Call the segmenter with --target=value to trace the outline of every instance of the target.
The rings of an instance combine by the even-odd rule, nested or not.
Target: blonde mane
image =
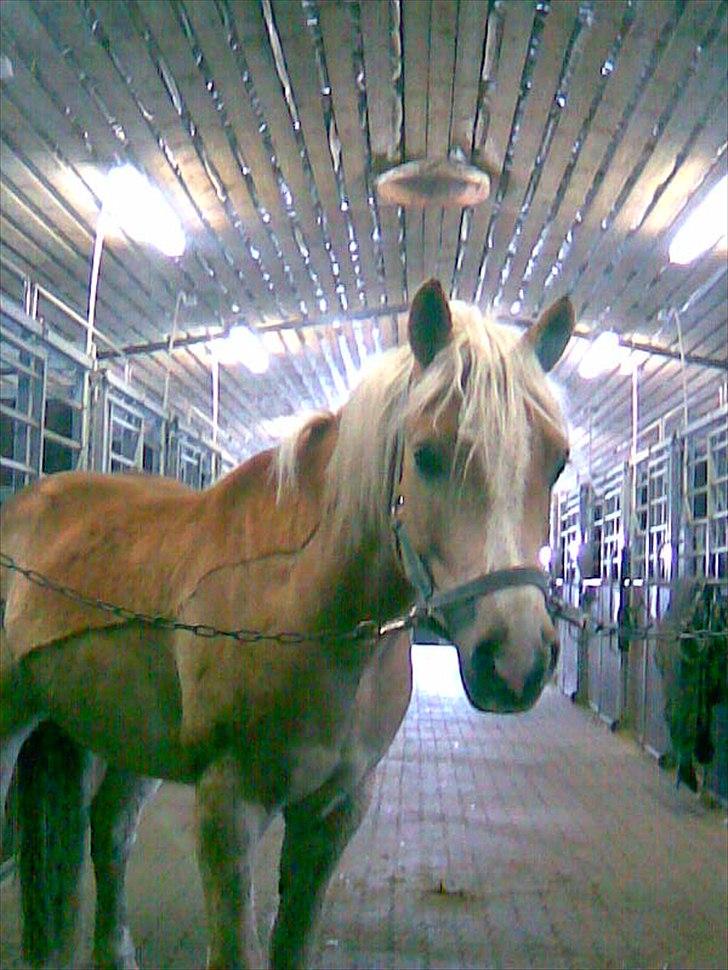
[[[485,319],[476,307],[452,300],[453,338],[410,389],[414,360],[409,344],[386,353],[363,379],[339,413],[338,439],[326,471],[325,502],[334,519],[334,530],[347,548],[355,547],[364,536],[383,536],[389,528],[390,475],[398,436],[408,418],[431,410],[436,416],[456,394],[461,400],[457,446],[468,463],[477,459],[487,471],[490,486],[517,502],[522,493],[530,449],[530,434],[527,407],[555,428],[564,431],[563,416],[545,375],[532,352],[519,349],[520,334],[507,327]],[[279,498],[297,483],[297,457],[308,425],[280,445],[276,465]]]

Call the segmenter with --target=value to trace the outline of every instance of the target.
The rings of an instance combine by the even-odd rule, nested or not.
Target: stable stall
[[[724,404],[710,414],[635,453],[633,460],[561,495],[554,505],[552,577],[563,598],[581,617],[581,623],[560,621],[562,640],[560,688],[571,697],[582,697],[611,727],[628,727],[648,752],[665,759],[673,754],[666,712],[663,651],[669,636],[660,625],[670,609],[674,589],[688,582],[705,589],[709,601],[723,604],[728,594],[728,564],[726,542],[728,408]],[[728,785],[724,758],[726,701],[717,705],[713,718],[715,755],[706,774],[716,796],[726,800]],[[725,629],[715,628],[696,633],[697,649],[706,656],[718,641],[725,647]]]
[[[2,496],[16,491],[39,478],[42,474],[87,467],[88,378],[92,363],[90,358],[46,323],[32,317],[5,295],[0,295],[0,318],[2,328],[0,394],[1,447],[0,452],[0,487]]]

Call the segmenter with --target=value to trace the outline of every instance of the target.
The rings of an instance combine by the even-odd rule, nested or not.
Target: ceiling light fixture
[[[539,549],[538,556],[538,560],[541,567],[544,571],[548,571],[550,567],[552,558],[552,550],[550,546],[544,545]]]
[[[624,348],[620,347],[618,335],[612,331],[604,331],[598,335],[587,350],[578,367],[578,375],[586,380],[590,380],[602,374],[615,369],[621,364],[624,354]]]
[[[102,198],[103,211],[116,225],[137,242],[152,245],[170,258],[181,256],[185,248],[185,237],[180,221],[158,188],[152,185],[144,175],[131,165],[123,165],[111,169],[107,175]]]
[[[270,355],[257,334],[247,327],[243,326],[236,326],[230,330],[228,334],[211,342],[212,351],[220,363],[224,365],[243,364],[251,373],[259,375],[264,373],[268,370],[270,363]]]
[[[725,247],[728,236],[728,176],[724,176],[711,190],[685,221],[672,239],[669,248],[669,261],[681,265],[687,265],[719,243]]]
[[[375,183],[381,203],[422,208],[428,206],[451,207],[475,206],[485,201],[488,197],[490,189],[490,179],[487,173],[469,164],[450,158],[439,160],[416,160],[399,165],[378,176]]]

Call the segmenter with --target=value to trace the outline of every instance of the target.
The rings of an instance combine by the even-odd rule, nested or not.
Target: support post
[[[92,439],[91,414],[96,394],[96,386],[91,376],[97,371],[97,351],[95,339],[95,321],[98,289],[103,248],[107,226],[107,216],[102,205],[97,221],[89,283],[87,309],[85,353],[91,360],[91,371],[84,374],[82,394],[83,403],[81,435],[81,448],[79,454],[79,467],[88,470],[94,467],[94,457],[92,453]]]
[[[685,541],[683,534],[683,464],[684,458],[683,439],[676,433],[672,439],[670,453],[670,472],[668,518],[668,536],[671,546],[670,582],[674,583],[678,576],[682,574],[680,550]]]

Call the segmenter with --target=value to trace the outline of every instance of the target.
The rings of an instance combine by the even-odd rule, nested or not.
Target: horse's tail
[[[18,761],[19,861],[23,923],[23,956],[32,965],[52,963],[66,953],[73,938],[84,849],[87,814],[84,779],[88,755],[52,722],[46,722],[39,727],[23,746]]]

